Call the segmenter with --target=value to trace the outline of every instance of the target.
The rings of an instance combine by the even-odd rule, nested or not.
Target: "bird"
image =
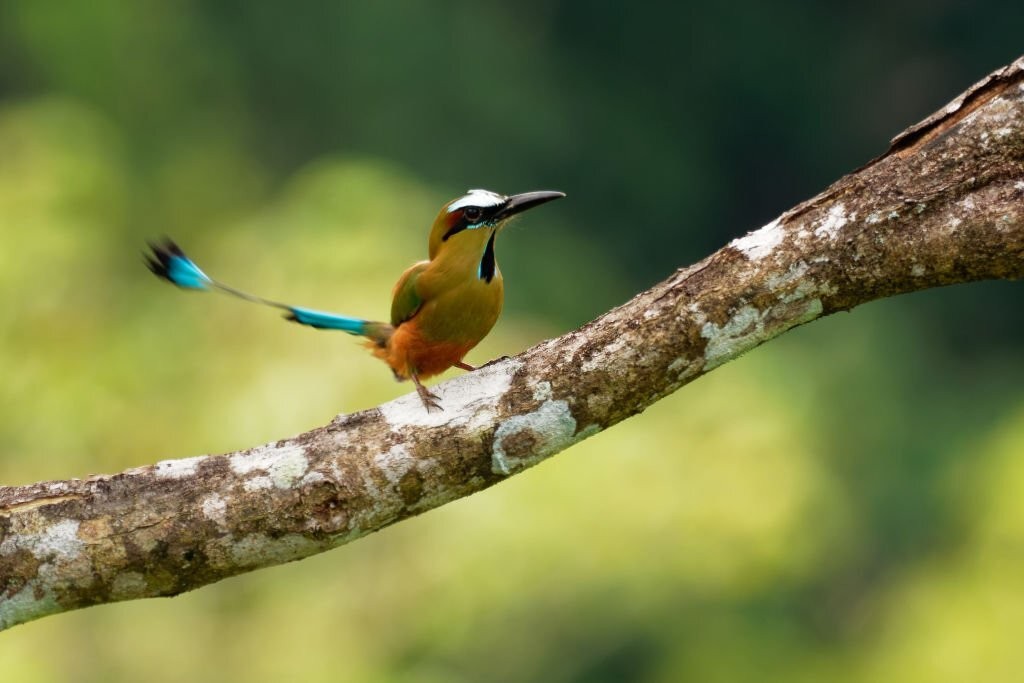
[[[495,239],[509,220],[527,210],[566,196],[560,191],[537,191],[507,195],[475,188],[443,205],[433,222],[428,239],[428,259],[413,264],[402,273],[393,289],[389,322],[379,322],[282,303],[242,291],[209,276],[170,238],[148,243],[149,251],[144,253],[144,261],[152,273],[184,290],[220,292],[246,301],[283,310],[287,320],[316,329],[340,331],[363,338],[372,354],[389,365],[397,381],[411,380],[427,412],[444,410],[438,397],[421,382],[454,367],[469,371],[477,369],[462,360],[490,331],[501,314],[505,284],[495,256]]]

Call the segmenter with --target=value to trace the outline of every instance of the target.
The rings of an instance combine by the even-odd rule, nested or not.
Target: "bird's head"
[[[434,222],[429,241],[429,256],[433,260],[443,249],[462,245],[483,249],[485,244],[493,244],[492,237],[512,217],[528,209],[565,196],[561,191],[537,191],[507,196],[481,189],[474,189],[448,203],[442,208]]]

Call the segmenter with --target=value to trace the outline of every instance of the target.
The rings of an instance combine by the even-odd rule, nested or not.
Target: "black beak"
[[[502,220],[553,200],[565,197],[565,193],[557,191],[535,191],[509,196],[505,203],[498,212],[496,219]]]

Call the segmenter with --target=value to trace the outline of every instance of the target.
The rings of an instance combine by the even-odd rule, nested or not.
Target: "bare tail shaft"
[[[281,303],[239,290],[211,278],[172,241],[168,239],[161,243],[150,243],[151,253],[145,254],[146,264],[155,275],[181,288],[202,291],[218,291],[252,303],[273,307],[284,311],[286,319],[317,329],[338,330],[354,335],[366,337],[376,346],[385,347],[393,332],[393,327],[387,323],[377,322]]]

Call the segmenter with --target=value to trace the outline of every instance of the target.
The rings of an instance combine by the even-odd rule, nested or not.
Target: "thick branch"
[[[754,233],[745,236],[580,329],[436,388],[446,411],[427,414],[415,393],[283,441],[236,453],[167,461],[113,475],[0,489],[0,628],[92,604],[145,597],[173,595],[246,571],[304,557],[337,546],[405,518],[482,489],[640,411],[700,375],[799,324],[882,297],[954,283],[1024,277],[1024,58],[986,78],[936,115],[900,135],[886,154]]]

